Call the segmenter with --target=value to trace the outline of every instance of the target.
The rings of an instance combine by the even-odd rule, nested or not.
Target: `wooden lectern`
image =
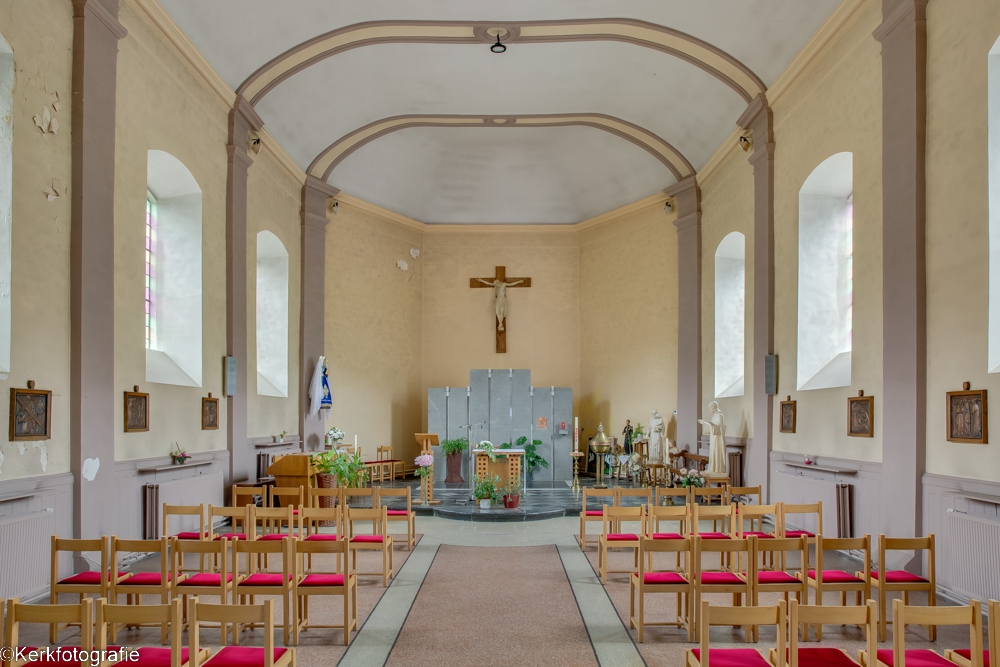
[[[421,494],[422,504],[428,504],[433,505],[441,503],[441,500],[433,500],[433,466],[431,466],[431,470],[429,474],[421,479]],[[421,446],[421,455],[434,455],[431,447],[439,445],[439,438],[437,434],[429,433],[415,433],[415,441]]]
[[[312,456],[307,454],[289,454],[280,456],[275,456],[272,464],[267,468],[267,473],[275,477],[275,487],[302,487],[308,494],[308,488],[316,486],[316,467],[312,460]],[[288,496],[279,497],[281,506],[286,507],[288,503],[295,504],[299,499]]]

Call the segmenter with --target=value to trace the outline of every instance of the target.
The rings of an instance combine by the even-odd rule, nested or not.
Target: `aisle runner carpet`
[[[438,551],[387,661],[388,666],[421,666],[548,665],[597,666],[596,657],[556,547],[463,547],[444,545]]]

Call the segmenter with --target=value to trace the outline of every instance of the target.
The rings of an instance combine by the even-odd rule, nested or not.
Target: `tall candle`
[[[357,434],[355,434],[354,438],[354,442],[355,450],[357,447]]]
[[[574,417],[574,451],[579,451],[579,421],[578,417]]]

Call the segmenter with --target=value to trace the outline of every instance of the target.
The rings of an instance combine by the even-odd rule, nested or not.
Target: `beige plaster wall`
[[[987,54],[1000,35],[1000,5],[990,0],[966,0],[958,11],[948,3],[928,4],[927,135],[927,362],[927,427],[926,472],[1000,482],[1000,439],[995,430],[988,445],[951,443],[946,441],[945,392],[960,390],[966,380],[976,389],[987,388],[992,399],[1000,394],[1000,375],[987,373],[989,259],[988,255]]]
[[[577,234],[571,230],[551,232],[525,229],[521,231],[454,232],[435,230],[424,235],[423,274],[424,306],[423,310],[422,413],[426,424],[426,388],[469,385],[469,370],[491,368],[530,369],[533,386],[572,387],[575,402],[580,392],[580,261]],[[505,266],[507,277],[530,276],[532,287],[508,289],[507,354],[495,353],[495,319],[492,289],[471,289],[469,278],[493,276],[495,266]]]
[[[364,455],[375,456],[377,446],[392,445],[396,456],[410,462],[418,451],[412,434],[421,431],[425,419],[422,407],[421,366],[422,289],[425,255],[414,261],[409,254],[411,248],[422,249],[421,232],[341,202],[327,229],[325,339],[333,406],[326,427],[337,426],[346,432],[348,442],[357,435]],[[397,260],[406,260],[410,270],[403,271],[396,266]]]
[[[254,157],[254,163],[249,170],[247,230],[247,274],[248,352],[247,356],[248,392],[248,434],[249,438],[279,434],[283,431],[295,434],[298,430],[300,322],[301,248],[301,182],[280,164],[273,154],[265,148]],[[289,293],[288,324],[288,397],[265,396],[257,394],[256,335],[256,292],[257,234],[265,230],[275,233],[288,252],[289,266],[288,289]]]
[[[73,20],[71,4],[60,0],[0,0],[0,30],[14,51],[15,77],[13,110],[12,295],[11,370],[8,379],[0,382],[0,411],[2,467],[0,480],[70,471],[69,431],[70,335],[70,198],[67,191],[52,203],[41,193],[55,181],[67,189],[71,180],[71,100]],[[52,438],[47,441],[12,443],[7,440],[10,387],[26,387],[28,380],[34,380],[38,389],[53,390]],[[47,105],[60,126],[58,134],[41,134],[31,119]],[[60,93],[61,111],[53,111],[51,93]]]
[[[797,400],[797,433],[777,433],[779,402],[775,400],[773,449],[866,461],[881,461],[882,318],[881,165],[881,48],[870,34],[881,21],[880,4],[870,1],[847,31],[778,99],[773,101],[775,138],[775,352],[779,358],[778,396]],[[814,168],[828,157],[843,150],[854,153],[853,304],[852,386],[848,387],[796,392],[798,199],[799,188]],[[847,437],[847,396],[856,396],[859,390],[875,397],[874,438]]]
[[[677,236],[673,221],[677,216],[665,214],[661,203],[580,232],[580,275],[580,391],[576,395],[577,411],[581,418],[582,440],[596,433],[599,421],[603,421],[608,434],[620,437],[626,419],[648,425],[651,409],[657,409],[668,423],[668,437],[675,437],[677,386]]]
[[[702,289],[703,299],[702,324],[702,415],[708,415],[708,403],[716,399],[726,418],[727,435],[731,437],[748,438],[753,437],[752,413],[753,361],[753,270],[754,180],[752,167],[747,161],[747,154],[735,149],[723,164],[706,178],[699,178],[702,195]],[[741,232],[745,238],[745,285],[744,396],[715,399],[714,327],[715,323],[714,299],[715,289],[715,253],[723,238],[732,232]]]

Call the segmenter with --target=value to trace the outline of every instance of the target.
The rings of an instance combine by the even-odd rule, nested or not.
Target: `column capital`
[[[763,92],[754,98],[737,121],[738,127],[752,132],[754,149],[754,153],[747,159],[753,164],[758,152],[758,148],[763,147],[773,155],[772,111]]]
[[[678,219],[674,223],[679,229],[682,225],[682,221],[697,212],[700,220],[701,191],[695,176],[692,175],[662,190],[667,196],[676,200]]]
[[[74,17],[88,21],[94,19],[107,30],[107,36],[116,43],[128,35],[128,31],[121,23],[118,18],[119,0],[73,0],[74,10]]]
[[[302,226],[320,227],[325,228],[329,221],[327,214],[327,204],[330,198],[334,197],[341,191],[318,178],[308,175],[302,190]]]
[[[926,9],[928,0],[883,0],[883,21],[872,33],[873,37],[879,42],[884,44],[893,40],[897,28],[921,21],[926,21]]]

